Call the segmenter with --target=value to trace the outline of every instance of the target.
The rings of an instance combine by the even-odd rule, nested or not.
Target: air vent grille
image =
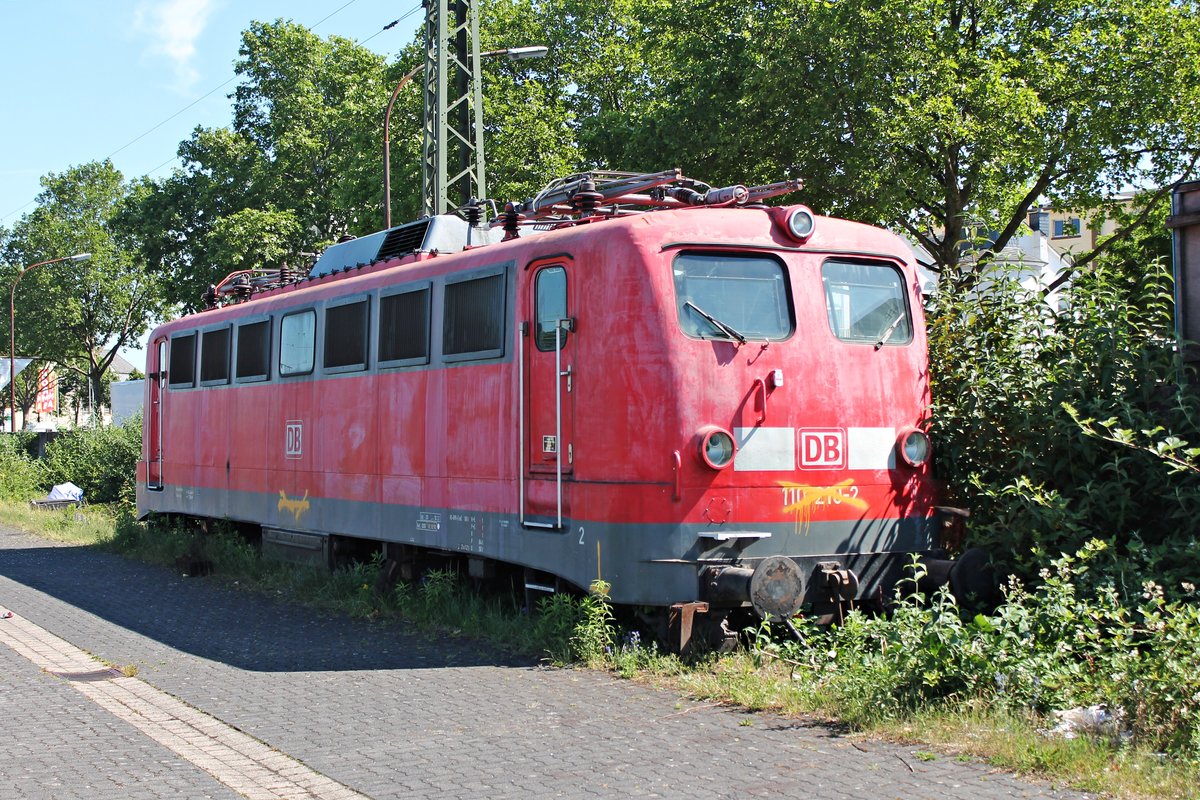
[[[430,217],[391,230],[386,236],[375,257],[375,261],[381,261],[420,250],[425,239],[430,222]]]

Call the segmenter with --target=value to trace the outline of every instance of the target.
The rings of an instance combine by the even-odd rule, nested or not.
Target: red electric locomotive
[[[510,205],[489,230],[455,215],[440,215],[328,247],[307,276],[237,272],[211,293],[211,309],[162,325],[151,336],[143,455],[138,468],[138,510],[238,521],[261,527],[264,549],[327,558],[331,543],[347,537],[383,543],[389,562],[404,564],[420,551],[459,555],[477,576],[502,563],[522,568],[530,592],[607,581],[613,602],[674,610],[676,644],[686,643],[694,617],[722,635],[724,619],[736,608],[789,617],[806,603],[879,600],[900,577],[913,552],[929,556],[939,545],[926,425],[930,396],[919,284],[909,246],[885,229],[814,215],[803,206],[765,207],[760,201],[799,184],[711,189],[671,171],[652,175],[594,174],[565,178],[525,204]]]

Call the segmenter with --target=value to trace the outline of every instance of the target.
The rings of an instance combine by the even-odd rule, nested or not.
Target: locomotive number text
[[[868,502],[860,494],[860,488],[850,479],[831,486],[811,486],[784,482],[780,484],[783,495],[783,513],[795,513],[805,518],[810,518],[816,513],[843,506],[864,512],[868,507]]]
[[[822,507],[836,505],[840,505],[844,503],[858,505],[859,487],[852,485],[815,489],[808,487],[790,486],[782,488],[784,509],[803,507]]]

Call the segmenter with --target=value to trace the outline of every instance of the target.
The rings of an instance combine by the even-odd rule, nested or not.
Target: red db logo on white
[[[844,468],[846,464],[846,435],[844,429],[798,429],[798,442],[800,458],[801,469],[825,469]]]
[[[296,459],[301,458],[303,453],[303,425],[302,421],[296,420],[290,420],[286,422],[285,443],[285,457]]]

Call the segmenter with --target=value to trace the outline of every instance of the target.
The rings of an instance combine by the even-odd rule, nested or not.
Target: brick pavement
[[[70,682],[44,671],[10,648],[0,645],[0,798],[120,797],[125,798],[237,798],[238,794],[109,713],[72,687]],[[8,626],[11,620],[0,620],[0,625]]]
[[[433,641],[401,625],[378,625],[288,605],[208,579],[193,579],[84,548],[60,546],[0,528],[0,604],[48,632],[111,663],[137,666],[135,683],[177,699],[332,782],[376,799],[395,798],[663,797],[668,798],[785,797],[839,798],[1085,798],[949,757],[921,762],[911,748],[875,742],[854,744],[827,727],[680,701],[673,695],[586,671],[545,669],[457,639]],[[91,701],[66,680],[45,673],[4,645],[0,645],[0,734],[9,745],[0,749],[0,797],[236,797],[239,793]],[[280,786],[276,797],[297,796]]]

